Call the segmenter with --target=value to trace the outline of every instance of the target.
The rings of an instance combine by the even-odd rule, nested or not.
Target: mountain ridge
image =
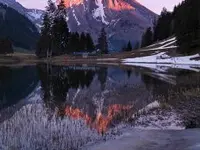
[[[69,27],[72,32],[89,32],[96,41],[100,32],[101,28],[104,27],[108,35],[110,49],[115,50],[119,50],[130,40],[133,45],[134,45],[141,40],[141,37],[144,31],[148,27],[153,27],[153,21],[157,16],[157,15],[136,1],[134,0],[124,0],[126,1],[118,0],[78,0],[72,1],[66,0],[65,2],[67,13],[67,18]],[[59,2],[59,0],[56,1]]]
[[[0,38],[5,39],[5,38],[10,40],[12,42],[13,46],[19,47],[27,49],[31,49],[30,50],[35,48],[37,40],[39,37],[39,33],[36,27],[35,26],[28,18],[21,14],[19,12],[12,8],[7,5],[0,3]]]
[[[147,27],[153,27],[153,20],[158,16],[150,10],[145,7],[135,0],[75,0],[65,0],[66,9],[67,15],[67,19],[68,25],[71,32],[87,32],[91,34],[96,44],[101,29],[104,27],[107,33],[108,38],[109,42],[109,48],[114,51],[119,51],[123,46],[127,44],[130,39],[132,46],[141,41],[142,34]],[[31,20],[36,26],[40,30],[41,25],[44,11],[36,9],[28,9],[24,7],[19,3],[14,0],[0,0],[0,2],[8,5],[16,10]],[[60,0],[56,0],[57,4]]]
[[[21,14],[28,18],[29,20],[33,22],[38,29],[39,30],[41,26],[42,22],[43,15],[41,15],[45,12],[43,10],[37,9],[30,9],[26,8],[20,4],[20,3],[15,0],[0,0],[0,4],[1,3],[10,7],[16,10]]]

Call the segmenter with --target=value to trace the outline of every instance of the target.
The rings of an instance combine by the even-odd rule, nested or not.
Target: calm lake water
[[[26,150],[35,149],[46,149],[44,150],[55,149],[76,150],[87,144],[94,144],[98,142],[113,139],[123,134],[122,129],[127,127],[145,129],[176,129],[195,128],[200,127],[200,75],[198,68],[183,69],[172,68],[168,66],[157,66],[157,68],[136,67],[126,66],[122,67],[90,66],[86,65],[80,66],[56,66],[44,64],[39,64],[35,66],[17,67],[0,67],[0,145],[0,149],[22,149]]]

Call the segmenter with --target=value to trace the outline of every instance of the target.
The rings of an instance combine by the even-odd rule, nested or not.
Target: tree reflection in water
[[[105,91],[107,76],[107,68],[97,67],[85,67],[87,68],[81,67],[62,67],[45,64],[41,64],[37,66],[39,76],[41,81],[42,93],[42,98],[44,102],[46,107],[53,113],[57,110],[58,117],[63,117],[67,116],[74,119],[80,119],[84,120],[87,125],[91,128],[96,129],[100,133],[105,133],[111,124],[114,119],[118,119],[126,114],[126,111],[130,110],[133,106],[117,104],[112,104],[106,107],[106,111],[103,115],[101,111],[98,111],[96,107],[92,101],[92,97],[89,99],[83,99],[77,103],[73,105],[72,98],[70,102],[68,98],[71,93],[70,91],[73,90],[78,92],[79,90],[88,89],[95,77],[99,81],[101,93]],[[76,93],[72,96],[75,97]]]

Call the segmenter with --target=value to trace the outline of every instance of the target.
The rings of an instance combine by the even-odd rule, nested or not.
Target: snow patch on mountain
[[[95,0],[95,4],[99,7],[95,9],[94,8],[93,15],[93,16],[96,20],[99,16],[100,17],[102,22],[107,25],[110,23],[105,20],[106,16],[105,17],[104,7],[102,1],[103,0]]]
[[[73,16],[75,19],[79,27],[80,24],[81,26],[81,24],[78,19],[75,13],[75,12],[74,8],[73,10],[72,13],[73,11]]]
[[[41,19],[41,18],[43,14],[44,13],[41,13],[35,10],[28,12],[29,17],[32,21],[32,19],[36,19],[35,20]],[[31,17],[32,18],[30,18],[30,17]]]

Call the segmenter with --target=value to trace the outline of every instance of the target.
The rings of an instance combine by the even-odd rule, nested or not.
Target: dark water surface
[[[13,68],[5,67],[0,67],[0,149],[22,149],[26,150],[35,149],[62,149],[73,150],[78,149],[86,144],[112,139],[122,134],[121,129],[128,126],[146,128],[151,127],[155,127],[159,129],[184,128],[193,128],[200,127],[200,74],[195,71],[179,69],[172,69],[158,70],[129,67],[120,68],[116,67],[86,66],[55,66],[44,64],[40,64],[36,66],[17,67]]]

